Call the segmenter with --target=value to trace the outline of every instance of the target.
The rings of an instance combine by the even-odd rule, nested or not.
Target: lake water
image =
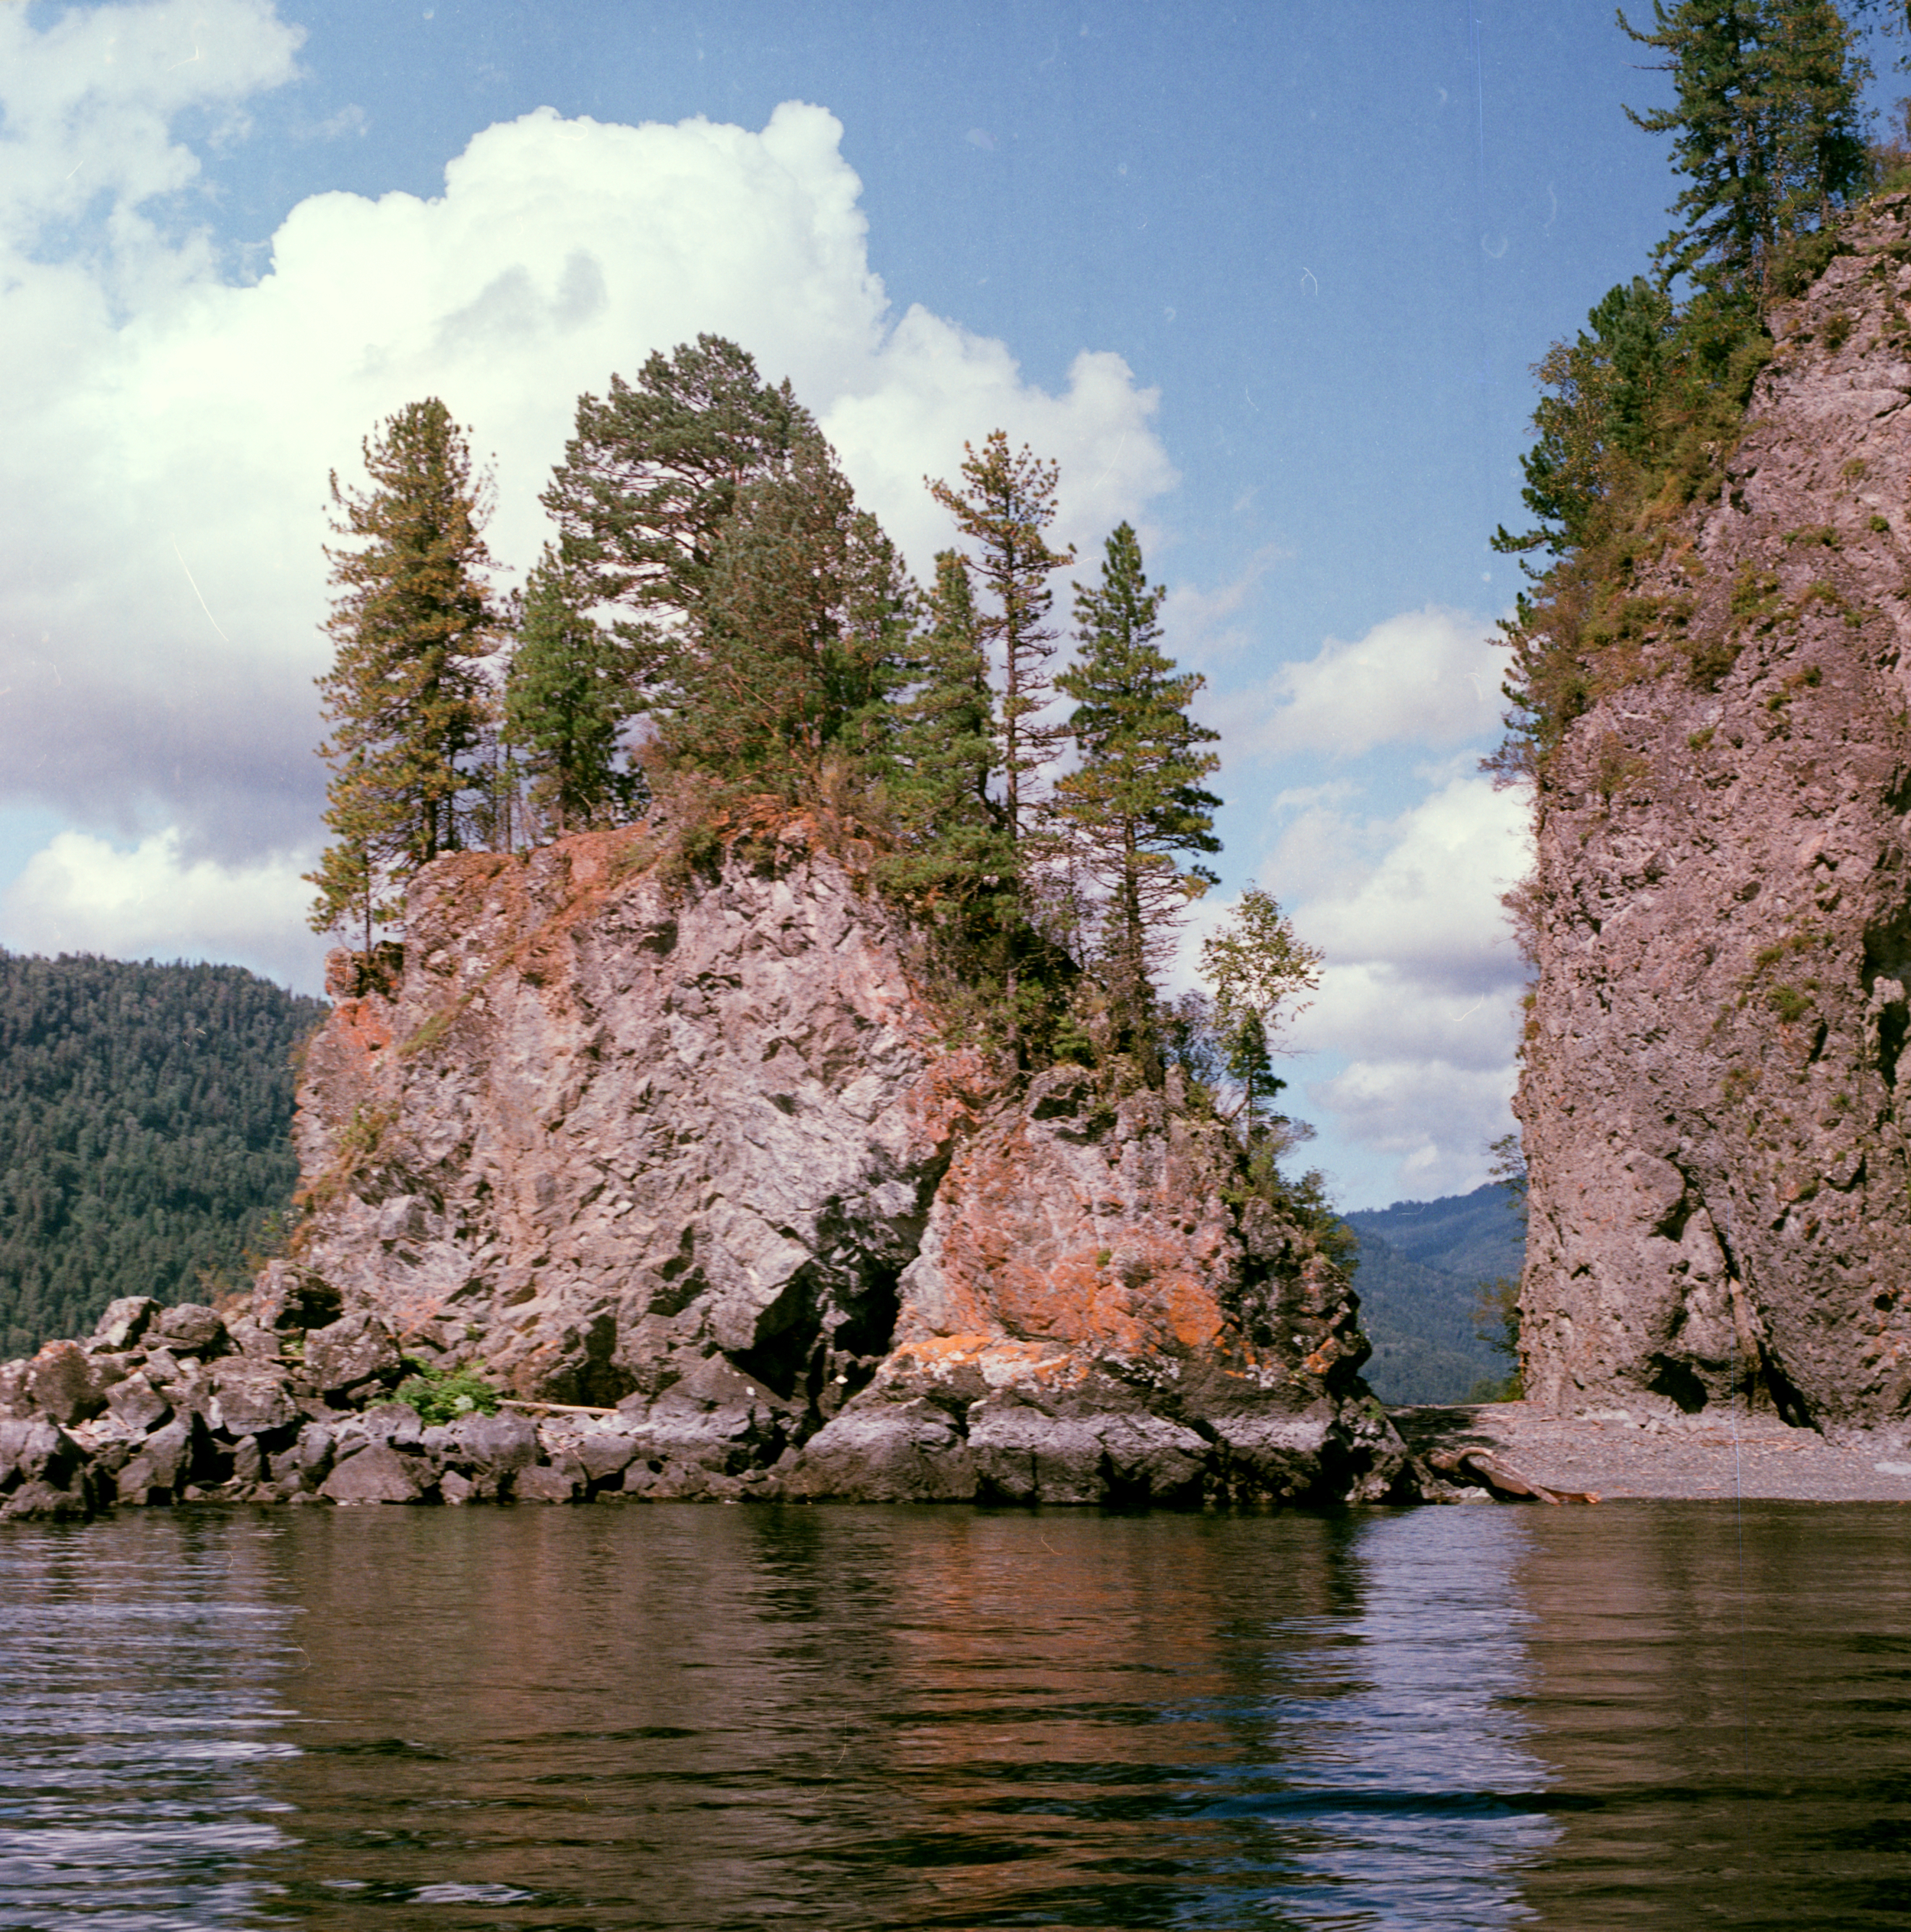
[[[641,1508],[149,1512],[87,1527],[0,1530],[0,1927],[46,1928],[825,1928],[1901,1927],[1911,1915],[1911,1520],[1894,1507],[1624,1504],[1560,1512],[1476,1506],[1404,1512],[1220,1516],[863,1508]]]

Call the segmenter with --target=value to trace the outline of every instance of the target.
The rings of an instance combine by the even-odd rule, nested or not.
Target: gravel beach
[[[1396,1427],[1416,1454],[1482,1449],[1527,1479],[1550,1489],[1588,1492],[1604,1501],[1640,1499],[1712,1501],[1739,1498],[1835,1502],[1911,1502],[1911,1451],[1900,1438],[1849,1437],[1834,1441],[1807,1429],[1787,1427],[1768,1414],[1711,1411],[1691,1417],[1653,1417],[1621,1411],[1572,1417],[1543,1414],[1526,1402],[1403,1408],[1389,1411]]]

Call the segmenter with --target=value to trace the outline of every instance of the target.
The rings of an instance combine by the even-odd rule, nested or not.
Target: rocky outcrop
[[[1911,1000],[1911,205],[1902,196],[1874,206],[1843,233],[1848,250],[1774,323],[1780,342],[1715,499],[1685,511],[1663,547],[1641,556],[1603,645],[1605,692],[1575,724],[1551,765],[1540,800],[1537,872],[1525,897],[1539,958],[1518,1106],[1531,1172],[1530,1236],[1522,1294],[1528,1394],[1552,1410],[1686,1410],[1743,1397],[1826,1427],[1899,1425],[1911,1411],[1911,1189],[1905,1047]]]
[[[1159,1093],[1109,1102],[1079,1068],[1022,1079],[988,1054],[948,1047],[912,976],[913,936],[806,823],[795,823],[702,872],[664,862],[640,830],[573,836],[524,859],[462,855],[427,868],[410,893],[404,951],[335,960],[335,1012],[307,1052],[296,1128],[309,1213],[296,1254],[268,1267],[244,1315],[117,1309],[90,1342],[56,1345],[0,1385],[0,1404],[71,1435],[70,1505],[213,1494],[357,1503],[599,1499],[1379,1499],[1410,1486],[1406,1455],[1358,1378],[1366,1349],[1347,1280],[1305,1231],[1249,1190],[1226,1129]],[[475,1370],[518,1411],[431,1428],[388,1398],[402,1375]]]

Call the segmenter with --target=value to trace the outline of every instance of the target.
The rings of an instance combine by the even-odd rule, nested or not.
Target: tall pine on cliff
[[[960,489],[943,481],[930,482],[930,493],[952,514],[968,548],[968,563],[984,593],[975,622],[981,648],[1000,666],[1001,690],[994,716],[1005,823],[1011,839],[1024,839],[1036,804],[1037,776],[1060,744],[1062,728],[1040,719],[1053,694],[1048,664],[1056,654],[1059,631],[1046,620],[1053,603],[1052,573],[1073,560],[1075,552],[1052,550],[1045,534],[1055,515],[1058,466],[1037,457],[1026,446],[1012,452],[1005,431],[990,433],[979,453],[966,443]]]
[[[526,584],[515,645],[504,688],[506,739],[530,781],[532,806],[550,830],[556,834],[628,819],[641,799],[643,779],[625,754],[621,739],[637,706],[629,648],[594,622],[587,610],[588,589],[549,544]]]
[[[1099,897],[1099,958],[1124,1050],[1153,1040],[1153,975],[1171,945],[1181,910],[1218,879],[1205,866],[1180,863],[1183,855],[1218,852],[1212,814],[1222,801],[1201,784],[1220,765],[1210,745],[1218,735],[1189,719],[1186,706],[1205,681],[1197,673],[1180,673],[1160,648],[1159,615],[1166,592],[1148,584],[1137,537],[1124,521],[1108,540],[1099,584],[1076,589],[1077,661],[1055,678],[1056,689],[1076,703],[1068,726],[1079,761],[1056,785],[1056,810],[1068,840]]]
[[[86,957],[36,958],[0,953],[0,1357],[16,1357],[53,1337],[86,1333],[109,1300],[123,1294],[151,1294],[166,1301],[207,1299],[244,1278],[246,1249],[290,1202],[297,1174],[290,1140],[295,1048],[324,1015],[322,1002],[296,996],[235,966],[127,964]]]
[[[1830,258],[1837,210],[1867,182],[1869,163],[1858,134],[1858,96],[1866,71],[1848,23],[1826,0],[1685,0],[1676,8],[1655,4],[1653,30],[1633,37],[1666,55],[1677,105],[1633,118],[1643,129],[1673,135],[1673,162],[1688,183],[1673,206],[1680,225],[1656,252],[1659,275],[1616,286],[1591,312],[1587,330],[1553,346],[1537,369],[1546,391],[1533,416],[1537,440],[1523,461],[1523,499],[1536,524],[1517,537],[1501,529],[1493,541],[1501,550],[1547,553],[1551,560],[1507,628],[1513,651],[1507,738],[1490,765],[1504,778],[1544,778],[1553,748],[1596,695],[1627,680],[1643,638],[1680,632],[1680,610],[1631,595],[1632,567],[1656,548],[1681,506],[1720,487],[1754,378],[1772,351],[1763,318],[1770,303],[1795,294]],[[1724,666],[1696,641],[1689,647],[1693,680],[1707,685]]]
[[[812,432],[797,439],[785,459],[743,485],[715,541],[698,599],[673,658],[660,742],[670,760],[797,801],[819,796],[828,766],[841,778],[870,777],[882,759],[894,721],[888,701],[907,674],[913,593],[897,554],[872,515],[859,510],[826,443]]]
[[[819,440],[813,418],[795,400],[789,384],[766,384],[748,352],[728,339],[706,333],[691,343],[648,356],[634,385],[613,374],[608,396],[581,395],[576,408],[575,433],[540,501],[561,530],[563,560],[588,587],[592,602],[621,607],[613,628],[631,648],[640,681],[669,680],[673,644],[685,620],[699,609],[739,495],[752,481],[785,470],[797,444]]]
[[[336,645],[334,666],[319,682],[330,732],[320,752],[333,767],[324,820],[333,837],[310,879],[319,892],[310,918],[314,930],[353,932],[369,950],[373,926],[401,916],[404,882],[423,865],[465,844],[488,802],[489,775],[477,762],[491,722],[491,701],[480,661],[494,648],[497,624],[487,582],[490,560],[482,535],[488,492],[474,476],[466,441],[442,402],[434,398],[401,409],[362,447],[371,490],[342,490],[335,471],[330,478],[337,534],[362,541],[355,547],[328,548],[336,596],[326,628]]]

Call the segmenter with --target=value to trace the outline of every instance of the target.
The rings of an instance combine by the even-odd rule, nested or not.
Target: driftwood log
[[[1567,1504],[1595,1505],[1601,1500],[1597,1494],[1547,1487],[1519,1472],[1487,1450],[1439,1450],[1426,1457],[1429,1466],[1443,1473],[1484,1488],[1497,1497],[1514,1501],[1537,1501],[1556,1506]]]

